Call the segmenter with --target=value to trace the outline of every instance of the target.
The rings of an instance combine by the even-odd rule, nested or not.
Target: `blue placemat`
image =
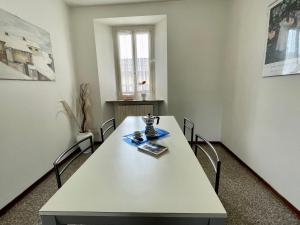
[[[133,135],[133,133],[123,136],[123,140],[127,143],[132,145],[137,146],[141,145],[147,142],[148,142],[148,141],[145,135],[145,130],[141,131],[143,139],[143,141],[138,141],[134,142],[132,141]],[[155,128],[155,130],[157,133],[157,138],[153,140],[157,140],[162,138],[170,134],[169,132],[159,128]]]

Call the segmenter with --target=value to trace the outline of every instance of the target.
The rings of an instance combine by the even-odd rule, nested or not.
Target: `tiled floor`
[[[300,225],[300,221],[293,212],[288,209],[278,197],[271,192],[246,168],[237,161],[220,145],[216,145],[217,150],[220,155],[222,166],[220,186],[220,198],[228,213],[227,225]],[[51,174],[31,192],[0,218],[0,225],[33,225],[40,224],[40,220],[38,215],[38,211],[45,202],[54,194],[57,189],[54,174]],[[79,168],[82,163],[86,160],[89,155],[83,155],[69,170],[64,179],[68,177]],[[210,177],[209,166],[206,161],[201,159],[201,153],[198,158]]]

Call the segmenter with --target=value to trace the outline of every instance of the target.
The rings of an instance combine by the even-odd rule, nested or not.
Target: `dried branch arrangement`
[[[71,108],[68,103],[64,100],[61,100],[60,102],[63,106],[67,114],[70,118],[75,124],[79,131],[81,132],[80,129],[80,124],[76,116],[73,112]]]
[[[79,101],[81,117],[81,131],[84,132],[88,132],[89,130],[87,123],[88,119],[88,109],[90,105],[89,99],[90,87],[88,83],[84,83],[80,85],[80,90]]]
[[[70,118],[76,125],[80,133],[83,133],[91,131],[90,130],[88,126],[88,122],[90,119],[88,112],[90,105],[89,97],[90,91],[90,87],[88,83],[84,83],[80,85],[79,101],[79,112],[77,117],[67,102],[63,100],[60,101],[62,104],[67,113]]]

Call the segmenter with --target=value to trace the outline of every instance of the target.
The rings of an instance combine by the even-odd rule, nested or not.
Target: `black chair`
[[[221,162],[217,153],[217,152],[211,143],[201,136],[196,134],[195,154],[197,155],[197,152],[198,148],[201,149],[208,158],[213,167],[215,175],[215,184],[214,188],[216,193],[218,194],[219,188],[220,177],[221,167]],[[202,146],[200,145],[207,145],[209,150],[207,150]],[[211,152],[214,156],[213,158],[212,155],[208,152]]]
[[[92,153],[94,153],[94,147],[93,143],[92,136],[90,136],[88,137],[83,139],[75,144],[59,155],[59,156],[55,161],[53,164],[57,182],[58,189],[62,186],[61,177],[61,176],[70,165],[76,159],[82,154],[88,150],[91,149]],[[61,170],[59,170],[59,166],[64,159],[66,155],[72,152],[76,147],[78,148],[80,143],[84,143],[82,142],[88,142],[89,144],[89,145],[86,149],[82,150],[78,150],[80,151],[71,159],[69,161]]]
[[[190,132],[190,141],[189,141],[191,146],[193,146],[194,132],[194,124],[192,120],[188,118],[185,117],[184,120],[184,124],[183,131],[184,135],[186,135],[186,131],[189,130]]]
[[[116,129],[116,125],[115,118],[111,118],[113,119],[110,119],[105,122],[101,125],[100,131],[102,143],[104,142],[106,134],[110,131],[111,131],[111,129],[115,130]]]

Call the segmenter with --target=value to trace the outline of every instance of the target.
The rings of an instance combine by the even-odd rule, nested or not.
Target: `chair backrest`
[[[183,130],[184,135],[186,135],[187,130],[191,131],[190,132],[190,143],[191,147],[193,145],[194,133],[194,124],[192,120],[188,118],[185,117],[184,119],[184,123]]]
[[[101,139],[103,143],[105,139],[107,133],[111,131],[112,129],[114,130],[116,129],[116,125],[115,118],[112,118],[108,120],[101,125],[100,129]]]
[[[216,150],[210,142],[208,141],[203,137],[197,134],[196,133],[196,138],[195,143],[196,141],[195,148],[195,152],[197,156],[197,151],[198,149],[202,150],[209,160],[213,168],[215,175],[215,191],[218,195],[219,188],[221,164],[221,162],[218,155]],[[204,144],[209,147],[207,149],[200,145],[204,145]]]
[[[62,187],[61,176],[65,171],[71,164],[75,160],[82,154],[88,150],[91,149],[92,153],[94,153],[94,148],[92,136],[89,136],[76,143],[60,154],[53,164],[56,177],[57,183],[58,188]],[[79,144],[84,143],[82,142],[90,144],[85,148],[86,149],[81,150],[71,158],[61,170],[60,171],[59,166],[66,156],[71,153],[74,149],[79,147]]]

